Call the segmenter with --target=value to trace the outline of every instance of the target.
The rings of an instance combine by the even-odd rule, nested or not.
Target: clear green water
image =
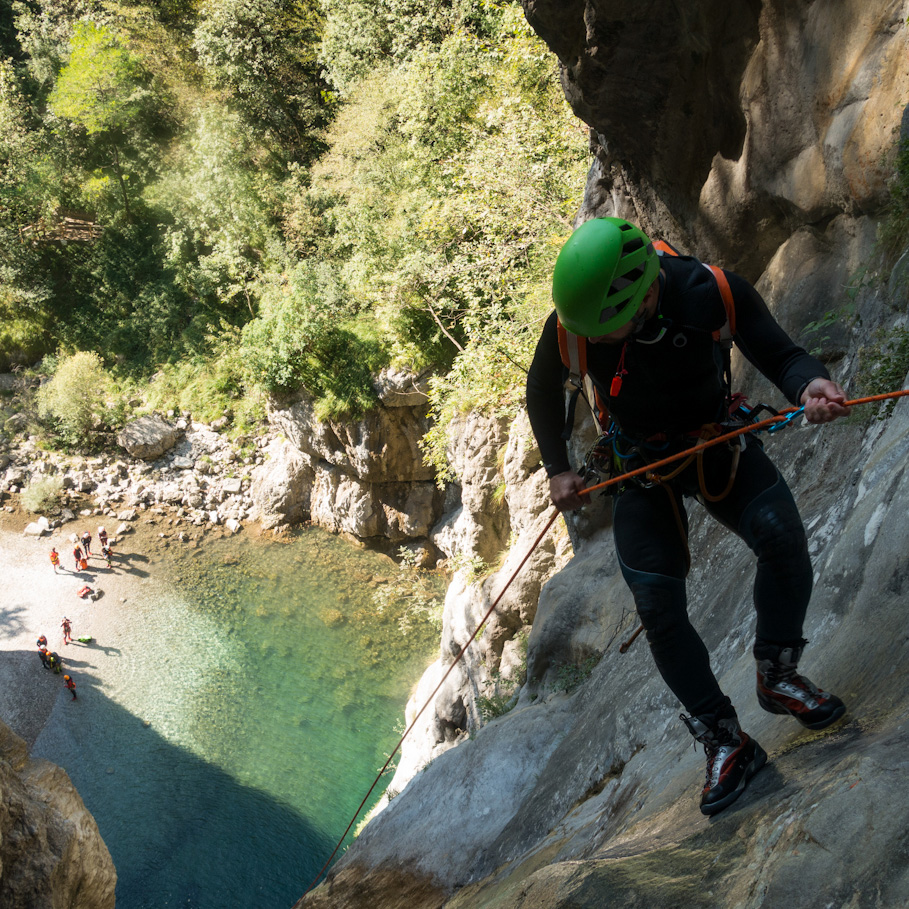
[[[61,696],[33,752],[65,767],[97,822],[118,870],[117,909],[163,909],[169,907],[268,909],[292,905],[318,873],[398,738],[406,698],[438,647],[436,635],[428,628],[401,635],[394,612],[377,615],[371,600],[377,576],[393,580],[396,571],[388,558],[358,549],[319,530],[308,530],[289,544],[259,543],[238,537],[209,543],[176,561],[128,559],[128,569],[142,578],[142,595],[120,606],[124,619],[114,638],[64,653],[78,685],[78,703]]]

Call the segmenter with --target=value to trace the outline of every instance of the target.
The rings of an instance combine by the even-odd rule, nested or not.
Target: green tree
[[[264,137],[281,171],[289,160],[306,161],[322,148],[317,134],[327,121],[323,93],[326,86],[321,77],[316,55],[322,28],[321,5],[313,0],[210,0],[196,29],[193,46],[201,63],[215,86],[230,89],[231,102]]]
[[[138,132],[141,121],[149,116],[154,100],[148,85],[148,78],[140,63],[108,28],[89,21],[82,21],[75,24],[70,44],[70,58],[60,72],[49,98],[49,107],[59,117],[83,128],[91,139],[97,140],[110,156],[110,163],[119,187],[126,220],[131,220],[128,165],[123,152],[131,137]]]

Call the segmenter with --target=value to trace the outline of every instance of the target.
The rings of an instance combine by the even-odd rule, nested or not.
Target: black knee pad
[[[761,558],[774,560],[792,558],[802,558],[807,552],[807,537],[799,514],[794,505],[787,502],[765,502],[747,510],[742,520],[742,537],[750,548]]]

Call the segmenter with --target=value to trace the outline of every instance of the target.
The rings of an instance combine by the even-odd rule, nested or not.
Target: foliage
[[[224,330],[220,337],[212,340],[209,350],[164,365],[142,389],[144,407],[150,410],[189,412],[198,420],[208,422],[226,415],[231,418],[232,432],[237,433],[251,432],[265,420],[265,402],[262,395],[249,388],[248,367],[240,341],[239,329]]]
[[[398,572],[392,583],[378,587],[372,596],[377,612],[384,613],[395,604],[398,614],[398,626],[402,634],[407,634],[417,626],[430,626],[437,634],[441,632],[443,604],[442,591],[444,586],[438,574],[419,567],[417,553],[403,546],[398,549]]]
[[[490,681],[485,683],[486,693],[477,698],[477,708],[483,721],[488,722],[508,712],[516,705],[518,697],[518,691],[526,681],[527,673],[528,636],[526,631],[522,631],[517,636],[520,658],[519,663],[513,675],[504,680],[499,672],[495,673]]]
[[[53,377],[38,390],[38,411],[40,417],[54,425],[65,440],[74,443],[84,439],[89,433],[103,423],[108,379],[101,360],[96,353],[81,351],[63,359],[57,363]]]
[[[9,42],[16,56],[0,68],[0,363],[30,362],[57,349],[98,352],[118,382],[148,389],[145,396],[208,414],[230,409],[242,421],[262,413],[262,395],[306,387],[321,416],[359,413],[375,404],[371,373],[387,364],[438,370],[433,402],[438,428],[428,443],[431,459],[443,468],[447,423],[460,409],[515,407],[548,295],[548,274],[584,183],[586,136],[567,110],[552,57],[526,25],[519,4],[497,0],[325,0],[128,0],[44,0],[39,4],[15,3]],[[63,227],[72,216],[89,223],[89,235],[72,238]]]
[[[861,346],[859,353],[859,366],[856,378],[864,396],[871,396],[888,392],[904,387],[909,371],[909,328],[905,325],[898,325],[890,328],[880,328],[875,334],[873,344]],[[895,400],[881,402],[877,410],[876,419],[883,420],[890,416],[895,405]]]
[[[601,654],[594,654],[579,662],[568,662],[558,663],[556,667],[556,687],[570,694],[588,680],[600,659]]]
[[[894,174],[889,184],[890,198],[888,214],[881,226],[879,237],[884,254],[889,259],[895,259],[909,248],[909,138],[904,138],[898,143],[895,161]]]
[[[114,190],[105,171],[113,172],[125,216],[131,220],[129,183],[149,168],[141,159],[152,124],[163,119],[158,107],[165,100],[154,95],[150,88],[150,79],[138,60],[107,27],[85,20],[75,23],[70,43],[69,59],[60,71],[48,100],[49,109],[58,117],[84,130],[89,139],[88,150],[99,158],[82,189],[95,208],[107,205],[107,198]]]
[[[288,159],[305,161],[321,148],[317,135],[318,129],[325,125],[324,84],[321,79],[316,54],[322,26],[321,8],[318,3],[301,0],[212,0],[204,8],[204,14],[195,30],[193,46],[209,77],[216,86],[229,89],[236,108],[242,111],[248,122],[261,131],[269,149],[273,149],[278,167],[283,167]]]
[[[49,98],[49,106],[59,116],[68,119],[81,126],[91,135],[102,133],[122,133],[128,131],[133,122],[144,112],[150,94],[144,85],[144,75],[138,61],[124,48],[110,30],[89,21],[82,21],[75,24],[70,44],[71,51],[69,60],[61,70]]]
[[[22,492],[20,498],[20,504],[25,510],[35,514],[46,512],[59,503],[63,488],[63,482],[60,476],[47,476],[33,479]]]
[[[372,383],[372,373],[384,364],[382,349],[370,332],[369,321],[358,322],[344,295],[344,287],[330,264],[309,262],[289,267],[285,273],[265,276],[261,285],[262,315],[243,330],[243,343],[251,377],[256,377],[269,392],[287,392],[303,385],[320,400],[317,413],[320,418],[345,414],[355,415],[369,408],[376,401]]]
[[[256,283],[263,273],[269,249],[279,241],[270,214],[275,199],[270,198],[268,180],[263,180],[252,165],[256,149],[244,133],[243,124],[237,115],[227,115],[219,107],[200,108],[180,150],[161,177],[149,186],[144,195],[147,203],[169,220],[163,234],[164,255],[168,266],[173,270],[175,282],[193,302],[192,310],[206,312],[202,323],[215,325],[222,316],[232,324],[242,324],[255,313],[257,302]]]

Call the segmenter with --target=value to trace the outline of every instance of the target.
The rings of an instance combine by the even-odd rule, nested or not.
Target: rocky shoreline
[[[19,494],[34,482],[55,476],[61,483],[61,507],[51,510],[46,525],[36,524],[25,532],[39,534],[81,517],[109,521],[108,532],[122,537],[138,520],[167,524],[179,539],[199,537],[198,528],[236,532],[252,515],[254,504],[250,491],[250,471],[265,460],[255,442],[254,454],[242,454],[224,436],[207,425],[193,421],[189,415],[181,415],[172,426],[158,417],[155,422],[167,427],[174,437],[172,447],[150,460],[104,454],[94,457],[74,457],[41,450],[31,437],[12,446],[2,458],[6,462],[2,485],[4,494]],[[3,507],[8,511],[15,506],[5,501]]]

